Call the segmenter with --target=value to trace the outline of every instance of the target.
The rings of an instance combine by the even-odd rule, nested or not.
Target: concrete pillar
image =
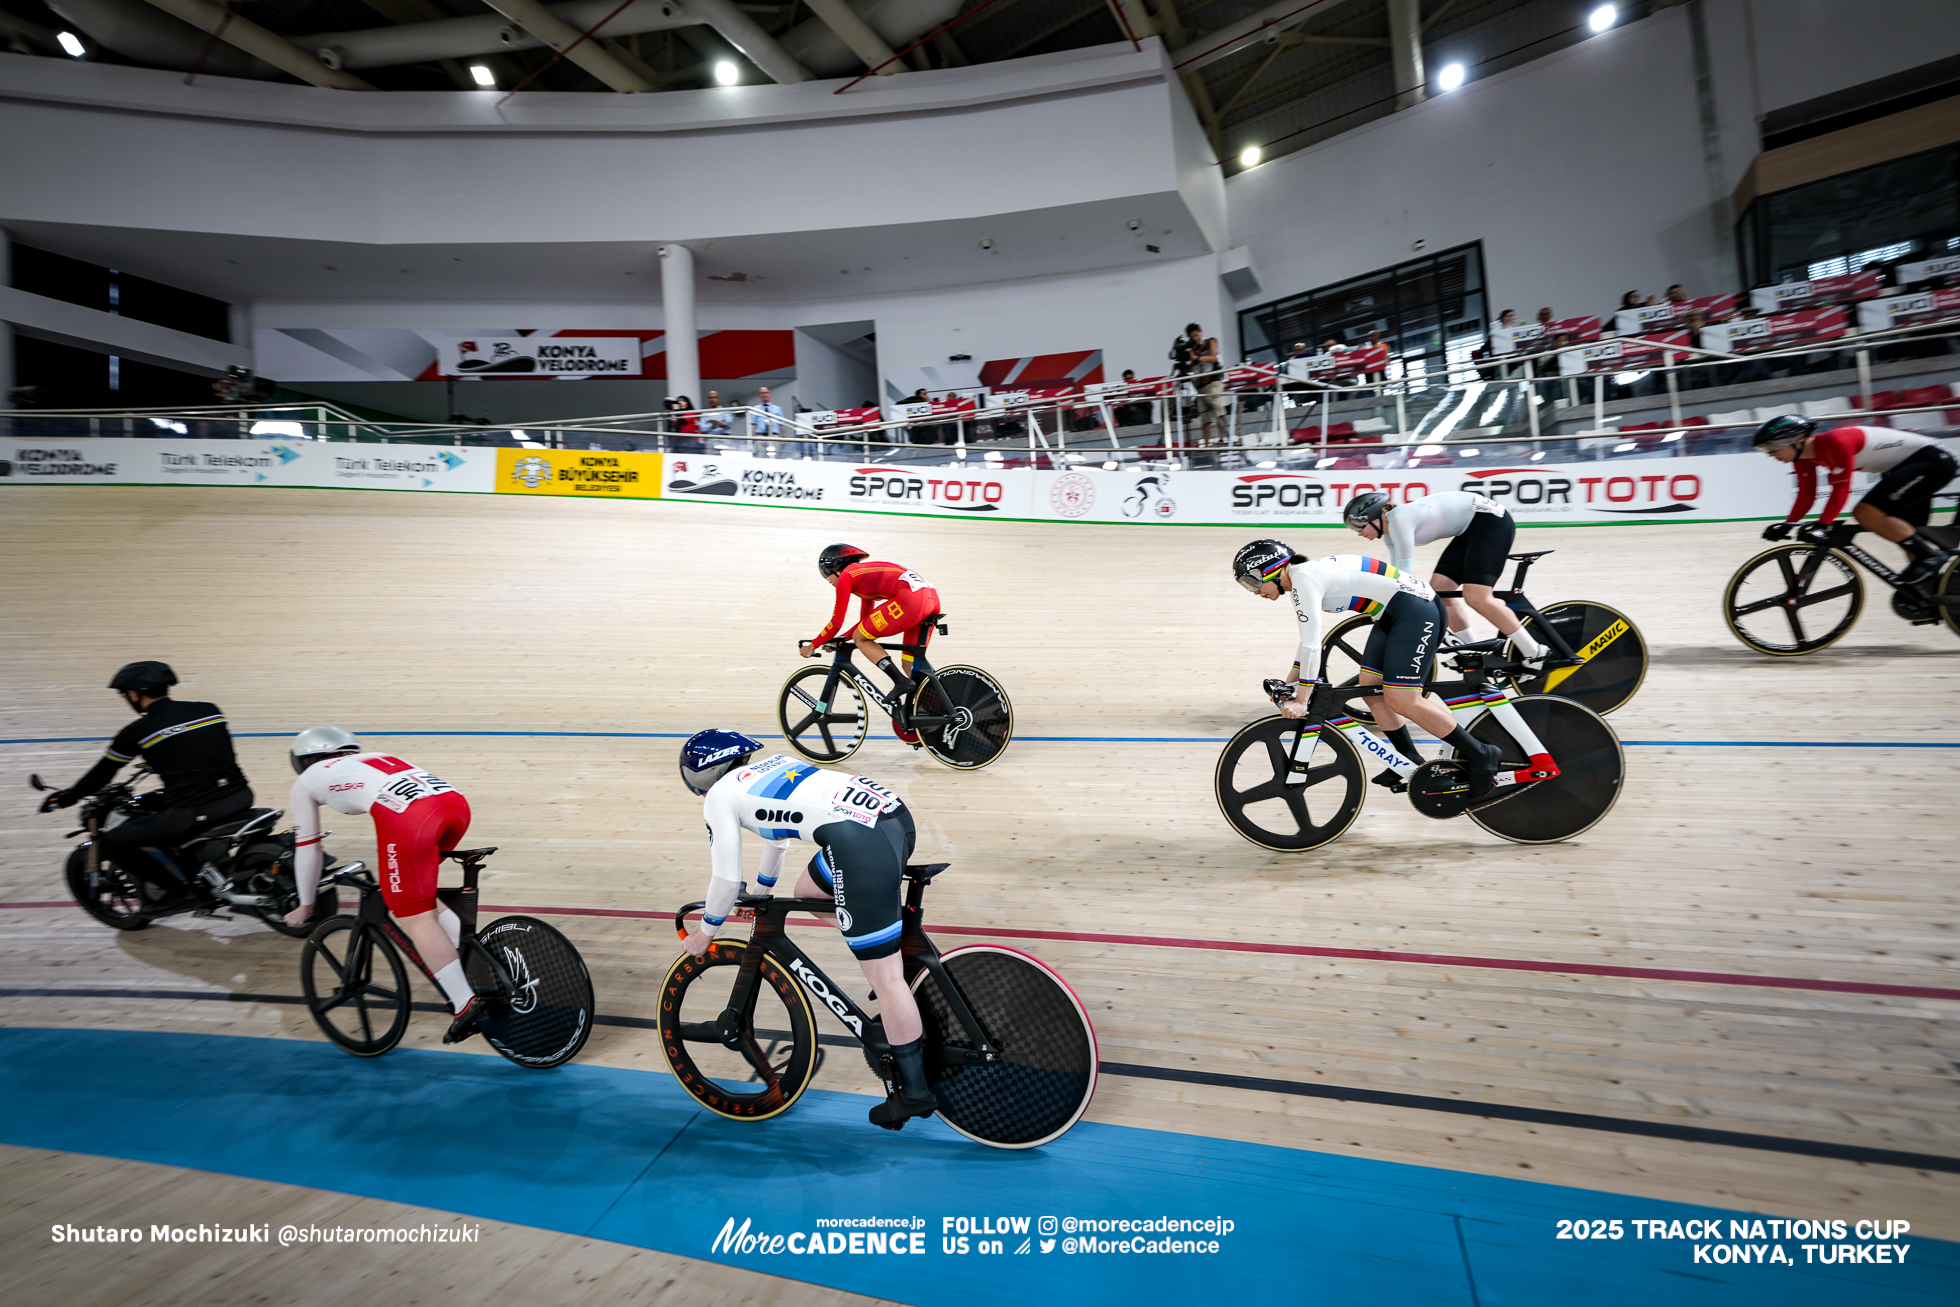
[[[1419,0],[1386,0],[1395,87],[1398,93],[1396,104],[1398,110],[1420,103],[1426,98],[1422,85],[1425,79],[1422,55],[1420,9]]]
[[[685,395],[698,407],[703,401],[699,361],[695,303],[694,263],[691,249],[681,244],[666,244],[659,248],[669,396]]]
[[[15,372],[14,334],[11,323],[0,321],[0,410],[11,410],[14,406],[9,393],[19,384]],[[0,227],[0,286],[11,286],[11,252],[9,232]]]

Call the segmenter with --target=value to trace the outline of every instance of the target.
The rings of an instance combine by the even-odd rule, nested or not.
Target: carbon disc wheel
[[[1092,1024],[1079,998],[1058,974],[1035,958],[1012,948],[983,944],[954,949],[940,959],[967,1008],[999,1056],[997,1061],[979,1064],[947,1062],[943,1050],[972,1048],[971,1038],[947,1000],[936,975],[922,967],[911,981],[925,1027],[925,1056],[940,1116],[952,1129],[980,1143],[999,1148],[1026,1150],[1055,1140],[1078,1121],[1094,1093],[1098,1075],[1098,1051]]]
[[[1321,651],[1322,663],[1320,680],[1340,690],[1358,686],[1362,656],[1374,625],[1375,618],[1361,614],[1354,614],[1336,623],[1323,639]],[[1368,698],[1347,701],[1343,708],[1349,715],[1366,726],[1373,726],[1374,720]]]
[[[1774,656],[1802,656],[1833,644],[1849,631],[1861,613],[1865,589],[1852,558],[1837,551],[1799,543],[1785,543],[1766,550],[1744,563],[1729,581],[1723,600],[1725,622],[1738,640],[1755,651]]]
[[[557,1066],[577,1055],[591,1033],[595,1004],[590,975],[576,947],[552,926],[533,917],[513,916],[499,919],[480,932],[465,961],[465,974],[478,992],[501,987],[488,960],[493,959],[510,985],[509,993],[492,1001],[479,1028],[496,1052],[518,1065],[542,1069]]]
[[[1275,715],[1244,726],[1223,749],[1215,771],[1215,794],[1226,819],[1241,836],[1267,849],[1286,852],[1311,850],[1338,838],[1352,824],[1364,803],[1366,782],[1358,750],[1340,731],[1324,726],[1316,733],[1304,734],[1298,721]],[[1296,763],[1305,765],[1303,774],[1294,772]]]
[[[1636,627],[1620,612],[1603,604],[1580,600],[1559,602],[1541,610],[1547,624],[1560,635],[1582,660],[1578,666],[1531,670],[1511,678],[1521,696],[1556,695],[1573,700],[1605,716],[1626,704],[1640,688],[1649,665],[1645,641]],[[1525,629],[1542,644],[1547,640],[1535,620],[1526,620]]]
[[[820,1061],[813,1013],[804,990],[772,957],[763,956],[751,1003],[740,1016],[739,1029],[726,1040],[717,1037],[717,1025],[728,1002],[747,941],[717,942],[700,958],[684,952],[671,967],[660,994],[659,1031],[664,1058],[686,1092],[710,1111],[735,1120],[763,1120],[785,1113],[806,1090]]]
[[[833,668],[827,665],[802,668],[786,679],[779,696],[778,715],[783,738],[796,753],[815,763],[835,763],[850,757],[862,745],[868,730],[867,702],[855,678],[847,673],[840,676],[829,698],[822,697]]]
[[[1549,752],[1561,772],[1556,778],[1516,788],[1510,795],[1469,808],[1468,815],[1481,827],[1505,839],[1520,843],[1549,843],[1570,839],[1591,828],[1611,810],[1620,794],[1624,773],[1624,754],[1616,735],[1601,715],[1576,702],[1556,696],[1535,696],[1512,700],[1510,704]],[[1528,761],[1525,749],[1514,740],[1493,711],[1485,711],[1468,728],[1473,738],[1500,746],[1506,763]]]
[[[956,665],[934,670],[934,681],[921,681],[909,710],[923,748],[938,762],[955,770],[976,770],[996,760],[1011,741],[1013,729],[1012,707],[1004,691],[989,674],[973,666]],[[927,728],[919,724],[920,717],[945,717],[947,722]]]

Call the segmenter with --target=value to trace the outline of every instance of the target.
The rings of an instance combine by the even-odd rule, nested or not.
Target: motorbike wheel
[[[144,900],[140,883],[112,862],[102,862],[96,872],[91,876],[87,847],[78,847],[71,850],[66,866],[66,881],[82,910],[98,921],[117,930],[134,931],[148,928],[152,919],[143,915]]]
[[[248,848],[240,857],[233,883],[253,893],[271,896],[276,900],[271,906],[246,909],[274,931],[290,938],[306,939],[322,920],[339,915],[338,886],[327,886],[317,895],[314,915],[298,927],[286,926],[283,916],[298,906],[298,896],[288,849],[269,844]]]

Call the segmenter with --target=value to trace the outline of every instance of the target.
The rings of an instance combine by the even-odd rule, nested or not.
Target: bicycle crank
[[[1469,769],[1463,763],[1449,759],[1439,759],[1423,763],[1408,777],[1407,786],[1411,803],[1419,813],[1429,818],[1441,820],[1459,816],[1470,807],[1471,781]]]

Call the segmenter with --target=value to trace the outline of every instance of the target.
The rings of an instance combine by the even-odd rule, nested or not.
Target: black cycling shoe
[[[479,1021],[483,1015],[484,1001],[480,996],[473,996],[463,1009],[455,1015],[442,1040],[445,1045],[462,1042],[477,1033]]]
[[[1904,570],[1900,577],[1900,585],[1915,585],[1931,581],[1940,568],[1953,556],[1954,551],[1939,551],[1915,560]]]
[[[867,1118],[874,1124],[886,1129],[895,1131],[902,1130],[907,1120],[917,1117],[928,1117],[938,1110],[936,1098],[915,1099],[901,1094],[892,1094],[887,1097],[886,1101],[871,1108]]]
[[[1502,769],[1502,752],[1499,747],[1482,741],[1472,740],[1470,744],[1474,752],[1466,752],[1460,759],[1471,775],[1470,798],[1473,802],[1486,796],[1495,786],[1495,778]]]
[[[1371,779],[1372,783],[1388,789],[1392,793],[1400,794],[1407,792],[1408,786],[1401,776],[1390,767]]]

